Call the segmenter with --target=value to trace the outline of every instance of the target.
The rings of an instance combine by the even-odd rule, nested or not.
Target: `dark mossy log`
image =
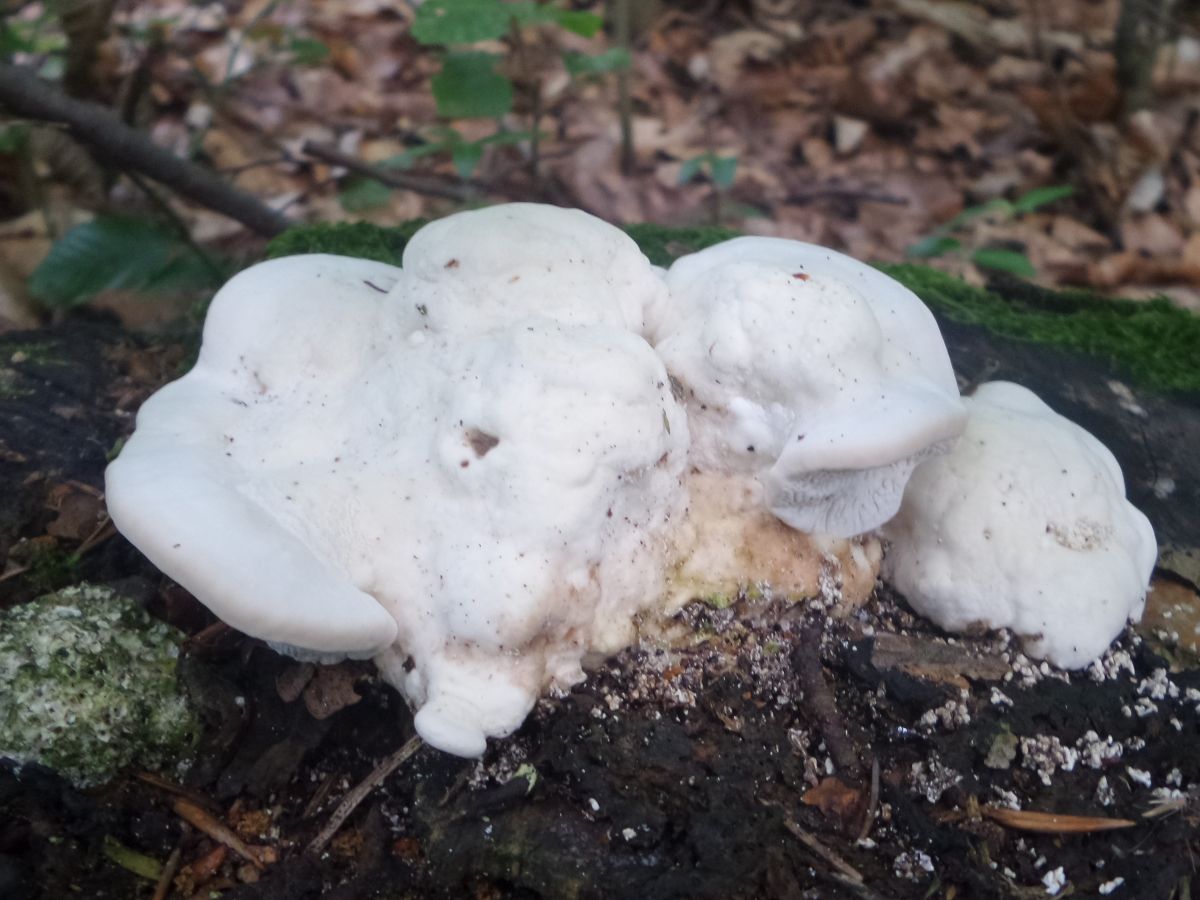
[[[481,763],[423,749],[362,804],[321,858],[301,853],[347,790],[411,736],[411,718],[396,693],[378,682],[359,683],[363,699],[320,724],[278,694],[279,676],[291,663],[238,636],[193,651],[213,707],[226,709],[222,736],[193,768],[189,786],[211,798],[271,809],[282,857],[256,879],[225,891],[228,898],[380,897],[657,898],[917,898],[950,892],[979,899],[1045,891],[1042,880],[1060,867],[1077,894],[1091,896],[1121,877],[1130,896],[1168,897],[1190,878],[1195,808],[1177,797],[1181,812],[1097,837],[1016,832],[972,814],[973,803],[1019,802],[1025,810],[1140,820],[1156,789],[1200,785],[1198,702],[1200,672],[1147,641],[1126,634],[1106,674],[1041,675],[993,637],[957,637],[951,644],[884,587],[857,618],[826,622],[825,611],[743,597],[724,610],[693,603],[685,612],[686,648],[628,651],[602,665],[566,697],[543,700],[514,737],[494,743]],[[1193,548],[1200,532],[1200,396],[1186,379],[1198,360],[1162,355],[1148,368],[1112,352],[1104,322],[1153,331],[1141,314],[1168,315],[1160,306],[1106,308],[1104,299],[1036,293],[1006,285],[985,293],[926,270],[906,280],[936,311],[962,386],[1003,378],[1024,384],[1110,446],[1125,470],[1129,495],[1152,518],[1161,542]],[[104,463],[154,378],[166,380],[179,364],[146,367],[145,348],[108,326],[68,324],[43,331],[0,336],[2,522],[11,540],[43,533],[44,477],[99,486]],[[103,859],[104,835],[162,860],[182,841],[193,860],[205,850],[183,833],[153,790],[125,785],[89,797],[71,793],[45,775],[21,778],[0,767],[0,894],[9,884],[45,897],[135,883]],[[354,226],[290,232],[275,245],[275,253],[333,251],[398,262],[407,233]],[[702,233],[632,231],[660,264],[705,242]],[[842,717],[862,767],[843,771],[821,740],[829,715]],[[818,714],[809,706],[802,668],[823,676],[834,700]],[[816,622],[826,631],[818,666],[793,666]],[[126,544],[107,564],[111,578],[147,571]],[[1055,339],[1071,316],[1086,316],[1087,340]],[[1185,339],[1192,324],[1169,312],[1173,339]],[[869,809],[876,811],[866,843],[857,841]],[[68,835],[68,854],[46,836]],[[871,786],[872,762],[879,770],[877,801]]]

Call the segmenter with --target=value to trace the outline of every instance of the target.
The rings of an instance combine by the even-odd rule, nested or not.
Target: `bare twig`
[[[372,165],[329,145],[308,141],[302,145],[302,152],[306,155],[341,167],[389,186],[421,194],[459,201],[467,200],[477,193],[476,188],[488,189],[484,186],[472,181],[457,183],[442,179],[399,172]]]
[[[843,718],[838,711],[836,699],[825,678],[821,663],[820,650],[823,630],[820,624],[811,621],[802,628],[799,642],[792,656],[792,665],[799,678],[803,692],[803,708],[816,723],[835,765],[840,773],[856,778],[861,775],[861,764]]]
[[[178,798],[173,805],[174,811],[187,822],[203,832],[213,840],[228,847],[260,871],[264,868],[263,860],[226,825],[201,807],[184,798]]]
[[[871,781],[868,803],[861,828],[857,838],[860,842],[866,839],[869,835],[877,815],[880,792],[880,766],[877,758],[872,760]]]
[[[154,143],[143,133],[127,125],[113,112],[100,105],[71,98],[41,80],[28,68],[0,63],[0,104],[13,114],[35,121],[61,123],[99,158],[117,168],[139,172],[195,202],[236,220],[257,233],[273,237],[290,226],[287,219],[251,195],[227,183],[211,171],[179,157]]]
[[[156,885],[152,900],[166,900],[174,878],[178,871],[181,859],[181,849],[177,847],[172,851],[162,869],[160,877]]]
[[[795,191],[788,195],[785,202],[798,205],[804,205],[815,201],[828,199],[832,200],[856,202],[869,202],[905,206],[909,204],[909,199],[901,196],[872,190],[831,185],[800,191]]]
[[[833,867],[834,871],[827,875],[863,900],[887,900],[884,896],[875,891],[866,884],[861,873],[841,856],[826,846],[813,834],[805,830],[797,823],[785,816],[783,820],[784,827],[810,850]]]
[[[151,786],[177,797],[181,797],[188,800],[196,806],[206,807],[215,813],[218,809],[217,804],[206,796],[153,773],[144,770],[133,773],[136,778]]]
[[[618,110],[621,138],[621,164],[622,172],[627,175],[633,172],[635,161],[632,128],[631,68],[632,61],[617,72],[618,96]],[[614,37],[618,46],[630,54],[632,49],[630,0],[617,0],[613,6],[613,20]]]
[[[384,760],[361,782],[349,792],[332,814],[328,823],[309,845],[307,850],[310,854],[319,855],[337,832],[345,821],[370,793],[423,746],[422,740],[414,735],[399,749]]]

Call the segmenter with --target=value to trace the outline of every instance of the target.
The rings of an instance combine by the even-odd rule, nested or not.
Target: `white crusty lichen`
[[[176,678],[180,632],[148,615],[137,603],[107,587],[78,585],[0,612],[0,750],[0,755],[22,764],[34,762],[53,768],[80,787],[106,782],[119,768],[134,762],[153,769],[181,757],[199,729]]]

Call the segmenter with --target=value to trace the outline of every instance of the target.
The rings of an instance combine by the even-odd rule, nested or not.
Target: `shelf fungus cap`
[[[324,659],[370,656],[412,705],[417,729],[428,742],[453,754],[479,755],[487,740],[514,732],[543,690],[567,688],[582,678],[581,661],[590,652],[613,652],[631,640],[636,614],[662,597],[670,561],[669,526],[683,511],[688,422],[661,361],[641,335],[643,305],[666,296],[661,278],[621,232],[579,212],[521,206],[452,217],[417,233],[405,258],[412,270],[326,255],[292,257],[258,265],[232,279],[212,302],[196,367],[143,404],[134,434],[106,473],[110,512],[119,529],[155,563],[229,624],[295,654]]]
[[[907,478],[924,457],[946,451],[964,426],[965,414],[944,343],[933,316],[915,295],[879,271],[834,251],[801,242],[768,238],[739,238],[677,260],[666,275],[672,299],[654,331],[655,346],[684,391],[692,424],[694,464],[703,470],[729,470],[755,474],[762,481],[769,510],[794,529],[845,537],[875,529],[896,513]]]
[[[394,642],[397,623],[373,597],[356,587],[332,559],[322,555],[302,528],[283,511],[263,504],[257,495],[251,443],[265,444],[297,382],[310,385],[320,377],[337,375],[339,356],[359,356],[398,269],[378,263],[316,254],[264,263],[235,276],[218,294],[209,309],[199,361],[187,376],[161,389],[141,406],[135,432],[106,472],[106,502],[114,523],[158,568],[184,586],[228,624],[252,636],[323,655],[368,657]],[[296,457],[316,449],[308,436],[284,451]],[[291,431],[277,432],[281,450]],[[260,432],[257,443],[244,436]]]
[[[412,299],[402,309],[414,326],[462,333],[506,326],[524,315],[539,315],[570,324],[605,324],[644,335],[648,321],[666,301],[666,286],[633,240],[619,229],[583,211],[533,203],[511,203],[457,213],[432,222],[417,231],[403,253],[404,294]]]
[[[1151,524],[1126,498],[1123,475],[1113,454],[1090,433],[1055,412],[1029,390],[1010,382],[982,384],[970,398],[967,428],[951,453],[922,463],[908,483],[899,515],[883,528],[890,545],[884,561],[884,577],[906,597],[915,610],[949,631],[962,631],[977,625],[1010,628],[1025,639],[1026,652],[1066,668],[1082,668],[1101,655],[1130,619],[1139,619],[1158,550]]]

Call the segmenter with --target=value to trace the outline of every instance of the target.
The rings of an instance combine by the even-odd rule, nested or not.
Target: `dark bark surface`
[[[204,887],[228,898],[503,897],[536,898],[771,898],[1047,896],[1043,879],[1059,868],[1077,895],[1096,896],[1101,885],[1125,879],[1113,896],[1168,897],[1192,876],[1198,797],[1175,798],[1170,814],[1145,819],[1156,789],[1200,784],[1197,747],[1200,675],[1191,667],[1172,672],[1158,645],[1128,633],[1106,659],[1109,675],[1061,674],[1023,662],[1004,634],[950,641],[883,588],[858,614],[829,622],[825,609],[743,599],[727,610],[692,604],[680,617],[691,638],[673,650],[630,650],[600,666],[566,698],[542,700],[516,737],[493,745],[481,763],[423,749],[364,802],[319,859],[302,852],[348,789],[411,736],[411,718],[398,696],[361,666],[352,671],[363,699],[320,722],[278,687],[299,665],[234,632],[203,631],[187,644],[183,672],[208,726],[185,784],[232,825],[262,812],[260,831],[246,824],[245,840],[275,848],[279,859],[257,874],[231,858]],[[0,525],[8,542],[43,534],[48,486],[68,480],[99,487],[107,453],[132,425],[131,410],[182,358],[179,350],[134,347],[113,328],[74,324],[42,332],[0,335],[0,365],[11,388],[0,399],[5,424],[0,452]],[[1195,397],[1162,397],[1130,388],[1094,361],[995,338],[974,328],[942,323],[957,368],[966,383],[1004,378],[1025,384],[1107,443],[1125,468],[1130,496],[1151,517],[1162,542],[1191,547],[1200,533],[1200,405]],[[177,847],[187,864],[216,846],[171,813],[172,795],[128,775],[99,791],[77,792],[49,773],[0,765],[0,897],[149,897],[154,885],[116,865],[102,852],[106,838],[162,861]],[[212,621],[116,536],[79,561],[73,575],[100,580],[142,576],[151,608],[195,633]],[[1034,811],[1135,820],[1128,830],[1035,834],[1001,824],[978,811],[1007,797]],[[1,585],[0,603],[22,599],[34,590],[21,575]],[[1092,767],[1086,750],[1106,738],[1110,749]],[[846,737],[851,749],[823,745],[831,729]],[[1084,751],[1068,767],[1061,748]],[[1142,700],[1153,700],[1154,712],[1133,711]]]

